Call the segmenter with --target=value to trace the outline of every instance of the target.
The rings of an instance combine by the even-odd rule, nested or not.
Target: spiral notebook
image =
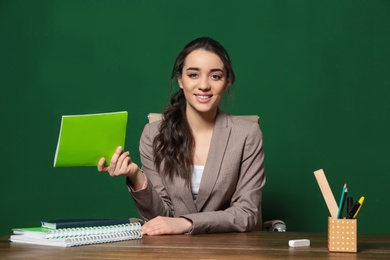
[[[11,235],[9,240],[12,242],[51,246],[66,247],[78,246],[92,244],[116,242],[120,241],[140,239],[142,238],[141,229],[141,223],[128,223],[128,224],[104,226],[77,228],[55,229],[49,229],[40,227],[24,228],[17,228],[13,229],[13,235]]]

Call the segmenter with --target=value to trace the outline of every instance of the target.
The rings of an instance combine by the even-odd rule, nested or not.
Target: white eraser
[[[289,240],[289,246],[292,247],[299,247],[310,246],[310,240],[306,239],[300,239],[296,240]]]

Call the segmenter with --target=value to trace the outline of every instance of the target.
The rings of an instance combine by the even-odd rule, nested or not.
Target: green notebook
[[[55,156],[54,163],[54,167],[90,166],[96,166],[101,157],[105,157],[107,162],[109,162],[117,147],[120,146],[124,147],[125,141],[128,114],[125,110],[121,112],[77,115],[66,115],[62,116],[61,127]]]
[[[127,222],[126,224],[120,224],[99,226],[85,227],[66,228],[56,229],[52,229],[40,227],[14,228],[12,230],[14,235],[35,238],[48,239],[52,239],[70,237],[86,236],[93,235],[100,235],[116,233],[121,232],[141,231],[141,223],[131,223]]]

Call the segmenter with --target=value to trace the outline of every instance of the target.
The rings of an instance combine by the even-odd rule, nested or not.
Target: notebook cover
[[[105,157],[107,162],[109,162],[117,147],[120,146],[124,147],[126,134],[127,121],[128,113],[125,111],[120,112],[96,114],[76,115],[62,116],[62,120],[60,132],[54,162],[54,167],[91,166],[96,166],[101,158]]]
[[[104,226],[115,225],[126,224],[130,223],[130,219],[61,219],[57,220],[45,220],[41,221],[41,226],[45,228],[53,229],[68,228],[87,227],[100,226]]]

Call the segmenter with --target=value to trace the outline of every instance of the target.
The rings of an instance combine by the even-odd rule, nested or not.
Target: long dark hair
[[[153,143],[153,150],[156,168],[164,175],[169,176],[172,180],[175,175],[184,179],[189,186],[191,179],[191,175],[193,168],[193,162],[195,142],[189,125],[186,116],[186,101],[183,90],[179,89],[170,99],[170,104],[163,113],[163,118],[159,128],[159,132],[156,136]],[[194,40],[187,44],[179,54],[176,59],[171,76],[171,91],[175,81],[182,76],[182,72],[185,60],[188,54],[195,50],[201,49],[212,52],[218,55],[223,62],[227,80],[227,89],[230,89],[234,82],[235,78],[230,58],[225,48],[218,42],[208,37],[202,37]]]

